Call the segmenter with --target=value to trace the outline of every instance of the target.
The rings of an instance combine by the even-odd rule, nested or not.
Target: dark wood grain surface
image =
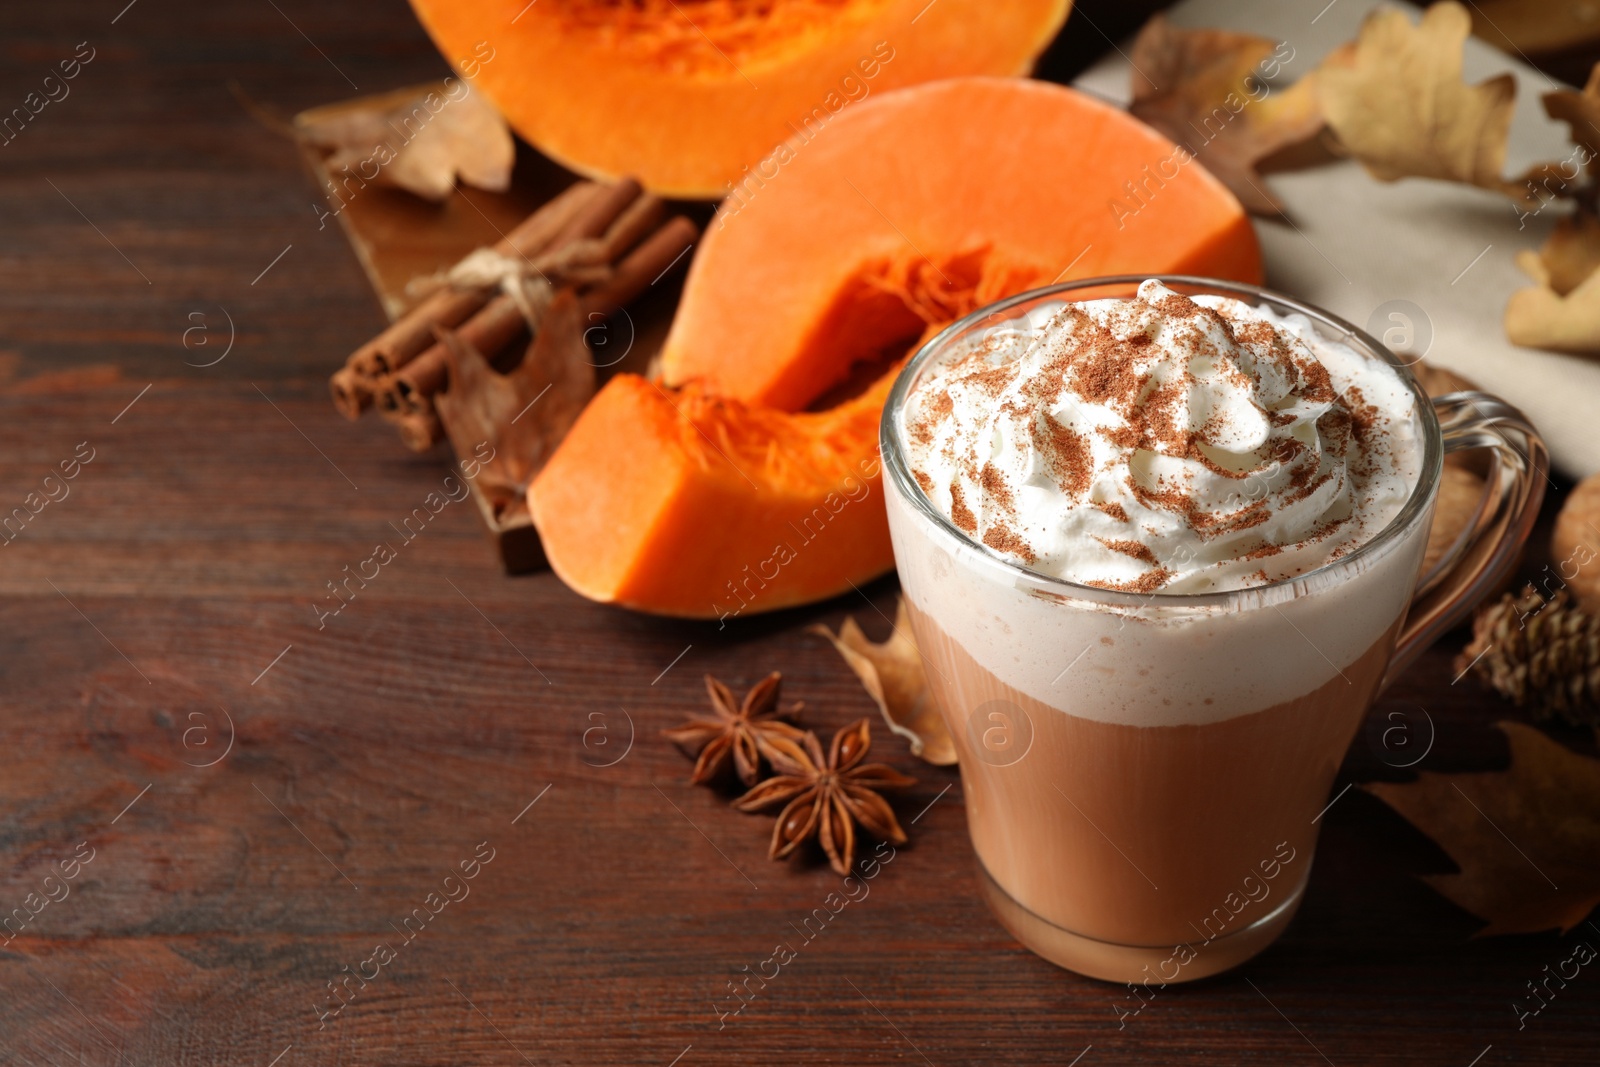
[[[806,624],[855,614],[881,637],[897,591],[889,578],[854,598],[719,628],[653,620],[583,602],[550,576],[502,577],[468,502],[445,506],[343,610],[319,628],[317,604],[449,474],[445,455],[409,457],[380,425],[343,423],[327,403],[325,375],[384,320],[342,235],[317,226],[317,197],[289,144],[247,114],[238,94],[280,112],[443,75],[442,64],[402,3],[97,1],[0,9],[0,111],[10,111],[84,41],[95,58],[0,151],[0,510],[7,514],[75,452],[94,456],[0,551],[0,914],[21,906],[75,853],[93,856],[13,938],[0,941],[0,1064],[570,1064],[828,1063],[1589,1064],[1600,1055],[1600,976],[1585,972],[1520,1030],[1512,1001],[1594,930],[1474,941],[1475,923],[1414,877],[1449,867],[1443,854],[1369,795],[1352,788],[1331,807],[1305,906],[1283,941],[1237,973],[1162,994],[1119,1030],[1119,989],[1064,973],[1020,949],[979,903],[956,773],[921,766],[881,736],[884,756],[922,781],[898,806],[914,840],[735,1018],[729,991],[841,883],[821,862],[768,863],[768,819],[736,814],[716,792],[686,786],[688,764],[657,732],[702,705],[703,671],[742,685],[775,668],[821,728],[872,713],[869,700]],[[1506,757],[1491,723],[1509,710],[1453,676],[1457,634],[1385,697],[1336,784],[1406,777],[1380,738],[1385,714],[1426,709],[1436,730],[1426,769],[1490,768]],[[381,940],[401,946],[337,1016],[329,1016],[329,984],[362,967]],[[455,895],[409,943],[396,934],[403,919],[450,885]],[[469,881],[445,881],[461,861],[488,856]]]

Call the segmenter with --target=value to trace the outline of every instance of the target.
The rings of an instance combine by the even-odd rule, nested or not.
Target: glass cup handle
[[[1549,455],[1542,438],[1520,411],[1494,396],[1479,392],[1457,392],[1434,398],[1433,405],[1441,427],[1444,453],[1488,447],[1493,458],[1485,495],[1471,523],[1435,566],[1419,578],[1417,590],[1382,684],[1387,687],[1438,638],[1457,624],[1512,572],[1538,514],[1548,476]]]

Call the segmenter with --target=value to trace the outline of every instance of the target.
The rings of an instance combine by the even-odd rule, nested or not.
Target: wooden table
[[[9,4],[0,15],[0,105],[15,105],[84,40],[95,52],[76,80],[0,150],[0,482],[6,514],[76,451],[93,457],[0,553],[0,912],[20,906],[73,851],[94,857],[0,952],[0,1064],[164,1064],[929,1063],[1595,1063],[1600,1042],[1600,979],[1587,973],[1519,1033],[1511,1002],[1579,937],[1600,941],[1600,931],[1472,941],[1475,923],[1415,879],[1449,861],[1406,823],[1357,788],[1332,805],[1304,909],[1283,941],[1237,974],[1166,992],[1119,1030],[1116,989],[1057,970],[1018,947],[979,903],[956,774],[919,765],[883,736],[878,749],[922,782],[899,806],[914,840],[740,1015],[718,1022],[730,982],[755,969],[840,882],[818,861],[778,866],[764,858],[770,824],[686,783],[688,764],[658,733],[701,705],[704,671],[742,685],[775,668],[821,728],[873,713],[868,699],[807,624],[855,614],[880,637],[897,590],[889,578],[848,599],[728,626],[662,622],[583,602],[547,573],[510,581],[499,573],[468,504],[447,505],[347,607],[319,628],[316,607],[448,474],[443,454],[413,459],[378,425],[341,422],[326,399],[326,373],[382,319],[342,236],[316,225],[317,200],[289,145],[251,118],[230,88],[279,112],[440,75],[441,63],[402,4],[248,2],[189,5],[114,0],[88,5]],[[1489,723],[1508,710],[1466,683],[1450,686],[1456,637],[1424,660],[1374,713],[1428,711],[1437,731],[1426,769],[1492,767],[1505,753]],[[1353,745],[1342,782],[1404,778],[1378,727]],[[338,1016],[329,1015],[329,983],[365,968],[378,941],[402,944]],[[396,930],[450,886],[456,895],[408,942]],[[446,880],[476,854],[475,878]]]

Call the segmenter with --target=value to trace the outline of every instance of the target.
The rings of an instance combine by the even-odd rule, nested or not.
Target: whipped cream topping
[[[1040,573],[1084,584],[1135,592],[1193,593],[1249,587],[1301,574],[1349,552],[1379,532],[1400,511],[1420,473],[1422,450],[1413,394],[1392,367],[1318,334],[1309,320],[1219,296],[1186,297],[1151,279],[1139,285],[1137,299],[1052,304],[967,342],[921,376],[902,413],[901,429],[912,473],[931,502],[956,526],[1000,556]]]

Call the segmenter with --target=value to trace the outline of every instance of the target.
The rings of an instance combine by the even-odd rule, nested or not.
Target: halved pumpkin
[[[880,97],[845,115],[813,143],[794,149],[773,179],[749,197],[726,200],[696,253],[662,358],[663,379],[672,385],[698,379],[709,391],[791,411],[803,408],[889,344],[916,339],[925,322],[949,322],[959,310],[1059,279],[1137,272],[1190,273],[1259,282],[1261,255],[1250,223],[1235,198],[1183,150],[1124,112],[1063,86],[1023,79],[961,78],[922,85]]]
[[[892,567],[875,440],[882,403],[907,351],[918,341],[985,303],[1057,279],[1112,273],[1190,273],[1259,282],[1260,256],[1254,233],[1234,196],[1176,147],[1129,116],[1066,88],[1021,80],[975,78],[923,85],[878,97],[845,114],[750,200],[725,202],[697,254],[663,359],[664,383],[620,374],[596,396],[527,493],[552,569],[584,596],[671,616],[712,617],[755,612],[831,597]]]
[[[1065,20],[1070,0],[665,0],[414,0],[411,5],[441,51],[485,93],[523,138],[572,169],[591,176],[635,175],[652,191],[678,197],[718,198],[787,138],[815,133],[864,99],[898,87],[951,75],[1025,73]]]

